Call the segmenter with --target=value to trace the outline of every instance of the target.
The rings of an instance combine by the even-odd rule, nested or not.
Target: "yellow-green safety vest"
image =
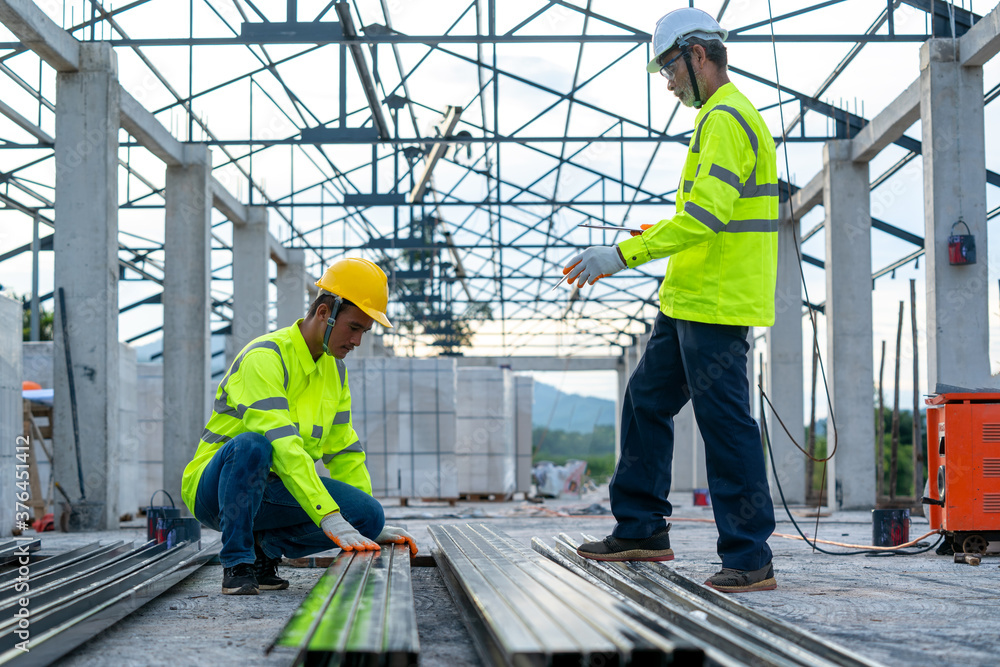
[[[287,489],[317,525],[325,515],[339,508],[316,473],[315,462],[322,459],[332,478],[349,484],[371,495],[372,487],[362,444],[352,426],[350,393],[344,361],[324,354],[315,362],[299,329],[301,318],[293,325],[259,337],[248,344],[235,359],[217,390],[213,412],[203,432],[194,458],[185,468],[182,483],[182,498],[193,514],[197,489],[202,472],[214,455],[227,442],[245,431],[261,434],[269,440],[273,448],[271,470],[279,476]]]
[[[774,301],[777,263],[778,187],[774,139],[759,112],[731,82],[719,88],[698,113],[678,189],[674,216],[619,244],[619,250],[630,268],[658,258],[671,257],[659,292],[660,310],[669,317],[699,322],[747,326],[771,326],[774,322]]]

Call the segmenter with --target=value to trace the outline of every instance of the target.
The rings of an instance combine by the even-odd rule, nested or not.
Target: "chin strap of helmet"
[[[343,300],[340,296],[333,295],[335,299],[330,315],[327,321],[327,325],[323,337],[323,348],[324,354],[332,355],[328,347],[329,339],[335,324],[336,318]]]
[[[686,65],[694,97],[693,108],[700,109],[703,105],[704,101],[700,98],[700,93],[691,59],[691,52],[686,37],[680,37],[677,44],[681,49],[683,58]]]

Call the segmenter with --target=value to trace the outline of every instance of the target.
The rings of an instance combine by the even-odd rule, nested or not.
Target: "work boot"
[[[770,562],[760,569],[754,571],[725,568],[705,581],[705,585],[720,591],[731,593],[774,590],[777,586],[773,571],[772,563]]]
[[[278,577],[277,568],[282,558],[269,558],[265,553],[259,544],[255,541],[255,552],[256,560],[253,566],[255,573],[258,586],[261,590],[283,590],[289,588],[289,581]]]
[[[258,595],[259,589],[256,577],[254,564],[245,563],[241,563],[234,566],[224,568],[224,576],[222,586],[222,593],[228,595]]]
[[[670,524],[658,530],[650,537],[637,539],[619,538],[610,535],[600,541],[590,542],[580,545],[577,550],[578,555],[588,559],[604,561],[668,561],[674,559],[674,554],[670,546],[669,536]]]

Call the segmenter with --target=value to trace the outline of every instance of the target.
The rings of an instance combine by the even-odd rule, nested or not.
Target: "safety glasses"
[[[681,52],[662,66],[659,71],[662,76],[672,81],[675,76],[675,70],[674,63],[684,54]]]

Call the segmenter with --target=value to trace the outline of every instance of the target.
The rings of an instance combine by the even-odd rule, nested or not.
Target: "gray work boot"
[[[588,559],[604,561],[668,561],[674,559],[674,554],[670,546],[669,535],[670,523],[649,537],[636,539],[620,538],[609,536],[600,541],[588,542],[579,546],[577,550],[578,555]]]
[[[705,581],[705,585],[722,592],[732,593],[745,592],[774,590],[777,586],[771,561],[761,569],[753,571],[725,568]]]

